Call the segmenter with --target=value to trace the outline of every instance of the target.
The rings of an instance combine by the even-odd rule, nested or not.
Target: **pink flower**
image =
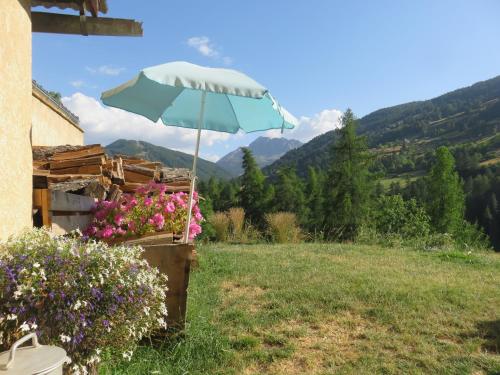
[[[112,237],[113,233],[114,232],[112,227],[108,225],[107,225],[103,231],[102,232],[102,237],[104,238],[108,238]]]
[[[201,213],[200,212],[196,212],[194,215],[194,217],[198,223],[199,222],[204,219],[203,218],[203,217]]]
[[[152,205],[153,201],[154,200],[150,197],[148,197],[144,199],[144,205],[148,207]]]
[[[189,237],[190,239],[194,239],[197,235],[201,233],[202,230],[200,225],[195,222],[196,221],[191,221],[189,228]]]
[[[152,218],[153,223],[156,227],[158,229],[162,229],[164,226],[165,221],[163,215],[159,213],[156,213]]]
[[[174,212],[176,208],[174,203],[172,202],[168,202],[165,206],[164,210],[166,214],[167,213],[171,213]]]
[[[115,215],[114,219],[114,223],[118,226],[120,226],[122,224],[123,220],[123,215],[119,213],[116,215]]]
[[[104,220],[107,215],[107,212],[104,210],[100,210],[95,213],[95,218],[98,220]]]
[[[133,232],[134,230],[135,232],[136,226],[134,221],[130,221],[127,225],[128,229]]]

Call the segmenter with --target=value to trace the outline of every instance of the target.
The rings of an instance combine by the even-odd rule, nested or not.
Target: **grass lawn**
[[[189,324],[184,338],[173,339],[158,346],[145,345],[140,347],[130,362],[106,362],[101,370],[103,374],[353,374],[500,374],[500,254],[435,253],[354,245],[326,244],[279,245],[214,245],[199,247],[200,266],[192,273],[189,300]]]

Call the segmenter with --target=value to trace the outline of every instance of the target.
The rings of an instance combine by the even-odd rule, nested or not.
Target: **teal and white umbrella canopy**
[[[141,115],[156,123],[160,118],[165,125],[197,129],[199,125],[199,110],[203,95],[205,95],[205,108],[201,129],[232,133],[240,131],[250,132],[274,129],[291,129],[297,124],[297,120],[278,104],[265,87],[261,85],[251,78],[235,70],[203,67],[185,62],[173,62],[143,69],[134,79],[102,94],[101,98],[104,104]]]
[[[156,123],[159,119],[167,126],[172,126],[197,129],[197,135],[188,207],[192,207],[192,198],[195,184],[196,168],[202,129],[229,133],[262,131],[273,129],[293,129],[299,121],[278,103],[264,86],[242,73],[234,70],[204,67],[185,62],[172,62],[143,69],[135,78],[113,89],[103,92],[101,98],[104,104],[141,115]],[[185,237],[186,243],[189,238],[189,225],[191,221],[191,210],[188,210]]]

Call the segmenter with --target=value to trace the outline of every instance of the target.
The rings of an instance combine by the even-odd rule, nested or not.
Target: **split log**
[[[54,161],[50,162],[49,167],[50,170],[77,167],[95,165],[102,165],[106,163],[106,158],[103,156],[98,156],[96,157],[92,157],[80,159],[64,160],[58,161]]]
[[[96,181],[92,181],[89,185],[85,187],[84,191],[84,195],[101,200],[105,200],[107,193],[107,189],[100,183]]]
[[[93,145],[79,146],[71,145],[49,146],[32,146],[33,160],[48,160],[52,156],[57,153],[64,153],[70,151],[75,151],[89,149],[93,148],[97,146],[102,147],[98,144],[91,144]]]
[[[159,178],[159,172],[156,168],[152,169],[140,166],[136,164],[132,165],[128,165],[124,163],[123,168],[126,175],[126,172],[132,172],[149,177],[152,179]]]
[[[122,195],[122,192],[120,188],[117,184],[112,184],[109,189],[106,200],[111,201],[119,201]]]
[[[104,149],[99,145],[95,145],[93,146],[80,149],[54,153],[53,155],[49,157],[49,160],[53,161],[73,159],[77,159],[90,157],[103,156],[105,155]]]
[[[54,191],[76,192],[81,191],[87,187],[87,186],[93,182],[99,182],[99,178],[96,176],[92,179],[82,179],[78,180],[78,179],[53,183],[49,183],[49,188]]]
[[[102,166],[98,165],[85,165],[87,166],[73,167],[58,169],[51,169],[50,171],[51,175],[76,174],[84,174],[97,175],[101,175],[103,174],[103,170]]]

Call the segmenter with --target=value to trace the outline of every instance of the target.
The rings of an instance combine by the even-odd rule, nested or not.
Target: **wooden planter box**
[[[172,233],[156,233],[154,234],[134,239],[128,238],[119,242],[125,245],[141,245],[144,249],[143,258],[147,260],[150,265],[159,269],[160,272],[167,275],[168,279],[167,285],[166,302],[168,314],[167,319],[168,331],[160,332],[156,333],[159,335],[166,335],[169,330],[183,330],[185,326],[187,299],[187,292],[189,280],[189,275],[194,252],[194,244],[180,244],[172,243]],[[117,244],[118,242],[113,242],[109,244]]]

